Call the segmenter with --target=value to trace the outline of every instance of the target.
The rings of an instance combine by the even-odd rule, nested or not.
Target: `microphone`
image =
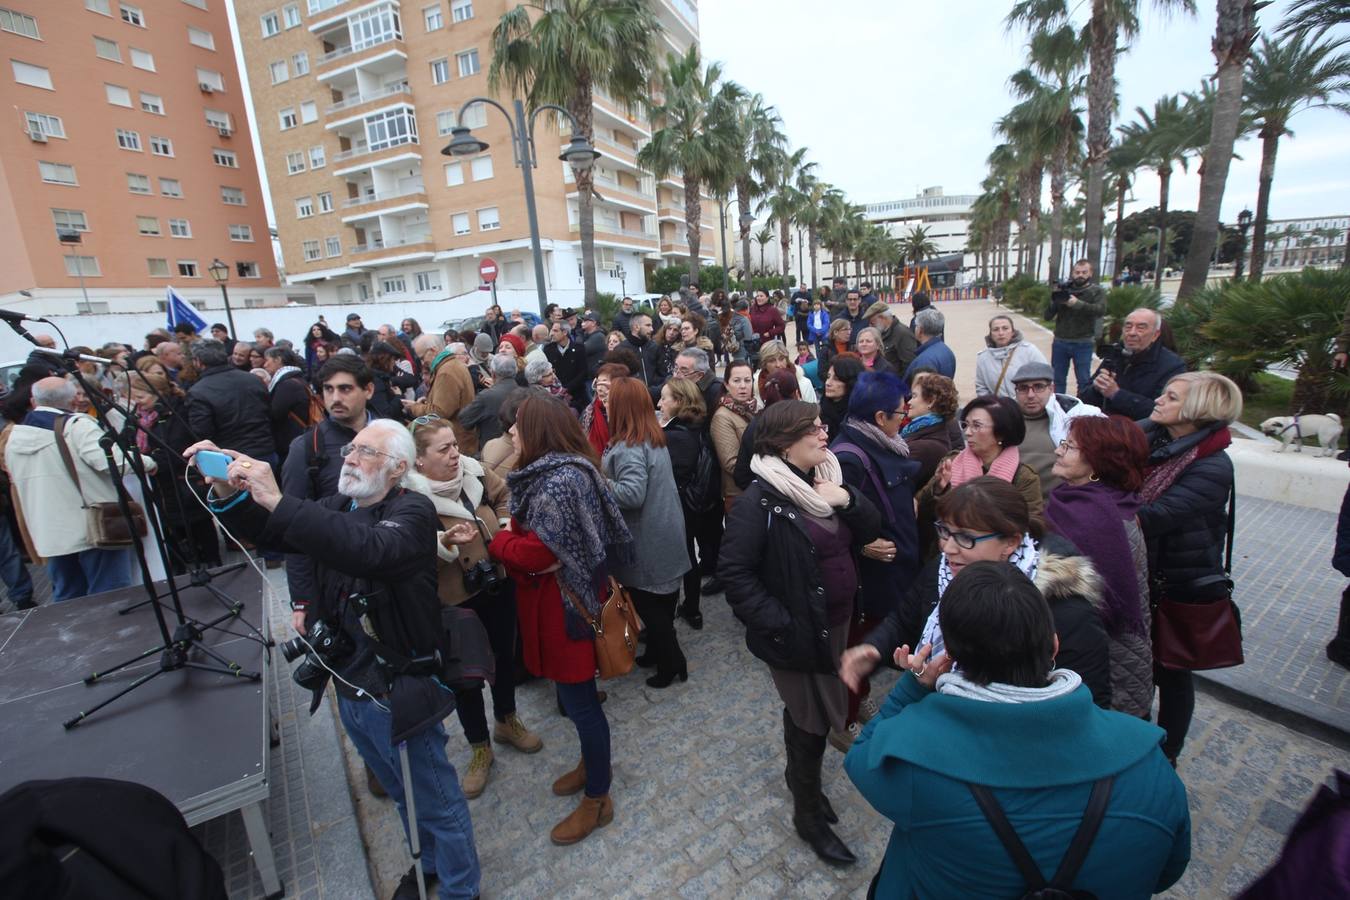
[[[11,324],[20,323],[24,321],[43,323],[50,324],[48,320],[44,318],[30,316],[24,313],[20,312],[0,309],[0,319]]]
[[[71,350],[64,351],[38,346],[35,352],[61,359],[85,361],[109,365],[113,364],[113,360],[95,356],[77,353]],[[11,322],[10,324],[18,330],[22,328]],[[28,335],[25,330],[23,334]]]
[[[5,316],[0,316],[16,333],[39,349],[43,349],[36,339],[22,324],[23,317],[10,318],[18,314],[9,313]]]

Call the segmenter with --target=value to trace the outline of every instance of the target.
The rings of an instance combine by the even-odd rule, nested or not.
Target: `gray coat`
[[[684,520],[669,454],[667,448],[616,443],[605,450],[601,470],[613,491],[634,539],[634,562],[614,566],[610,574],[625,586],[655,593],[670,593],[679,590],[682,576],[692,567],[687,553],[680,539],[684,532]]]

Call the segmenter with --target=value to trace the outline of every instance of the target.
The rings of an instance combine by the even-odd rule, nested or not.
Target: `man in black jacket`
[[[660,387],[662,379],[658,373],[656,359],[659,348],[652,339],[653,329],[651,317],[643,312],[633,315],[629,323],[630,332],[628,338],[619,346],[629,349],[637,355],[640,365],[640,370],[633,374],[641,379],[648,388],[654,390]]]
[[[603,361],[603,357],[607,351],[607,337],[600,325],[600,315],[594,311],[587,311],[582,319],[581,325],[583,345],[586,359],[587,379],[592,380]]]
[[[307,554],[312,559],[319,588],[315,619],[307,631],[317,641],[317,622],[347,646],[306,654],[306,664],[316,655],[337,674],[334,681],[340,718],[359,754],[403,808],[406,789],[415,793],[416,823],[422,838],[422,867],[428,879],[441,878],[444,896],[474,896],[478,892],[480,873],[467,804],[445,750],[446,734],[440,720],[454,708],[454,694],[439,684],[419,661],[447,649],[437,595],[437,533],[441,527],[433,504],[423,495],[397,486],[413,467],[416,449],[408,431],[390,420],[377,420],[357,433],[342,464],[337,494],[317,502],[283,494],[268,465],[233,452],[228,484],[212,484],[211,507],[235,531],[276,549]],[[410,870],[395,897],[416,896],[416,871]],[[405,745],[412,778],[404,785],[398,747]],[[199,449],[216,449],[204,441],[184,452],[189,458]],[[325,692],[321,682],[314,690],[315,707]]]
[[[487,363],[493,382],[489,387],[480,392],[459,414],[459,421],[462,427],[476,429],[478,436],[478,445],[481,449],[491,440],[501,436],[503,428],[498,416],[502,404],[510,394],[520,387],[515,380],[517,369],[515,358],[505,354],[495,354],[489,358]]]
[[[612,323],[612,329],[618,331],[626,336],[630,335],[631,321],[634,316],[635,306],[632,297],[624,297],[621,302],[621,307],[619,312],[615,314]]]
[[[1133,311],[1126,317],[1122,337],[1122,349],[1106,356],[1092,384],[1078,395],[1084,402],[1097,406],[1107,413],[1118,413],[1135,420],[1145,419],[1152,413],[1155,401],[1172,378],[1186,370],[1184,361],[1158,341],[1162,324],[1162,315],[1154,310],[1142,308]]]
[[[861,329],[868,326],[868,321],[862,303],[860,294],[857,289],[849,289],[846,294],[844,308],[835,320],[841,319],[850,322],[852,329],[849,340],[849,348],[853,347],[856,341],[858,333]]]
[[[229,364],[229,357],[221,343],[213,339],[195,342],[191,350],[192,358],[200,373],[188,394],[188,418],[191,429],[196,435],[275,465],[278,459],[270,425],[268,390],[258,378]]]
[[[571,396],[571,405],[578,410],[584,409],[587,403],[586,392],[587,371],[585,350],[581,344],[573,340],[572,334],[565,320],[556,321],[550,326],[549,341],[543,348],[544,356],[552,366],[558,380]]]

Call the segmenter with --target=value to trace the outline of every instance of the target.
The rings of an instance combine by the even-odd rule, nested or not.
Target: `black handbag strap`
[[[967,785],[978,805],[1026,882],[1029,891],[1039,891],[1049,887],[1064,891],[1070,890],[1097,834],[1104,817],[1113,785],[1114,776],[1108,776],[1094,782],[1089,800],[1082,820],[1053,878],[1047,883],[1036,862],[1018,836],[992,792],[985,786],[971,783]]]

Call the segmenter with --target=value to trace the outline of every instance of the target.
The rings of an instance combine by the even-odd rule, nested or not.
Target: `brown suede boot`
[[[551,830],[551,839],[555,844],[568,845],[577,843],[589,836],[592,831],[613,821],[613,806],[610,796],[607,794],[598,798],[583,796],[576,809]]]
[[[559,778],[553,783],[552,790],[555,795],[562,796],[569,796],[580,792],[585,787],[586,777],[584,758],[575,768]]]

